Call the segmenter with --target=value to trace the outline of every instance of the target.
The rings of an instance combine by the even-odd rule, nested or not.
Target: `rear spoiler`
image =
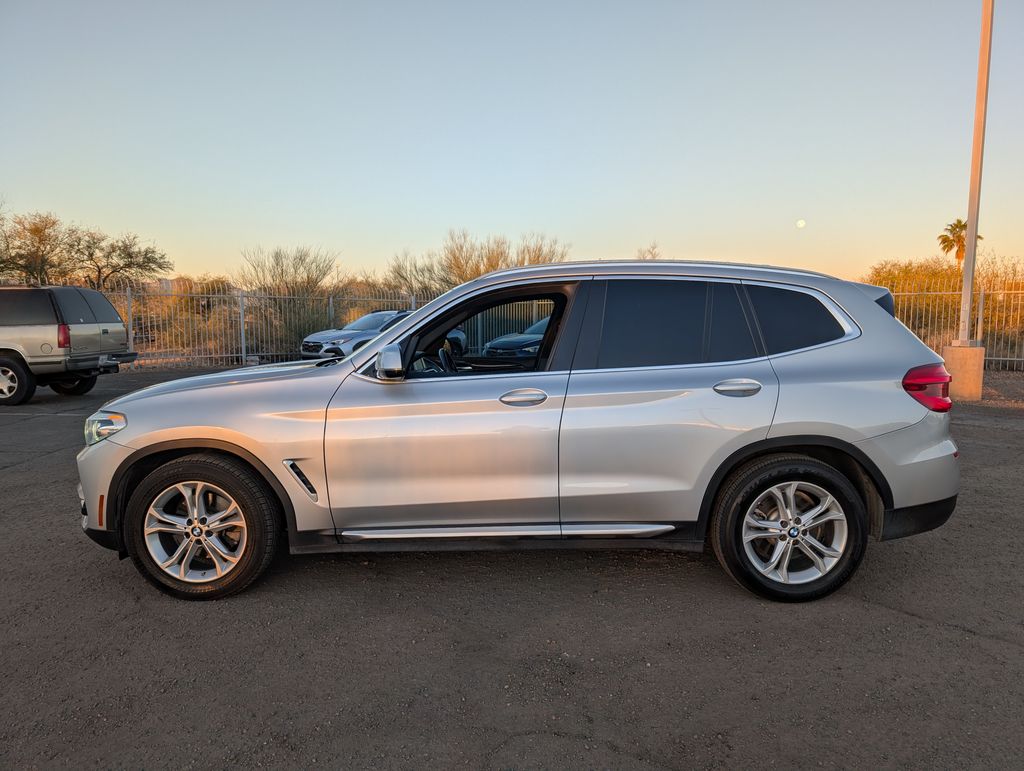
[[[860,283],[859,288],[890,315],[895,317],[894,297],[888,289],[881,286]]]

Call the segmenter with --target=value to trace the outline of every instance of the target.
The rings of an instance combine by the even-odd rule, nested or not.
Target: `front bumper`
[[[80,481],[78,490],[81,509],[81,527],[87,536],[101,545],[123,553],[124,548],[119,539],[119,530],[115,512],[109,510],[110,490],[112,478],[117,468],[133,453],[133,449],[117,444],[108,438],[82,449],[76,457]]]
[[[956,505],[957,495],[929,503],[889,510],[885,512],[880,540],[890,540],[929,531],[939,527],[948,521]]]
[[[119,532],[115,530],[95,529],[89,527],[89,516],[82,484],[78,484],[78,492],[80,503],[81,526],[85,534],[92,540],[105,548],[124,553],[124,547],[119,538]]]

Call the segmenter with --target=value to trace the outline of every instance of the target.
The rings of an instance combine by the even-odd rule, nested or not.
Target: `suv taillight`
[[[68,324],[60,324],[58,327],[58,331],[57,342],[58,348],[71,348],[70,335],[70,329]]]
[[[902,381],[903,389],[920,403],[930,410],[938,412],[949,412],[953,403],[949,397],[949,384],[951,380],[951,376],[942,364],[931,364],[912,368],[907,372]]]

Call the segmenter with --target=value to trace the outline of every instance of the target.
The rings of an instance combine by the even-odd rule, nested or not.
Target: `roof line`
[[[633,267],[643,265],[654,266],[658,265],[715,268],[727,268],[810,276],[831,279],[836,278],[831,275],[811,270],[768,265],[718,261],[674,260],[597,260],[568,260],[561,262],[542,263],[518,266],[497,270],[485,275],[494,276],[512,274],[547,268],[552,269],[568,267],[609,267],[626,266]]]

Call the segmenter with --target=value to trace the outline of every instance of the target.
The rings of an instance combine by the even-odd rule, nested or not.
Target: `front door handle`
[[[762,386],[758,381],[746,378],[737,378],[721,381],[713,387],[714,391],[725,396],[738,397],[751,396],[756,394],[761,390]]]
[[[539,389],[529,388],[511,390],[499,397],[499,401],[507,405],[516,407],[536,405],[544,402],[547,398],[547,394]]]

